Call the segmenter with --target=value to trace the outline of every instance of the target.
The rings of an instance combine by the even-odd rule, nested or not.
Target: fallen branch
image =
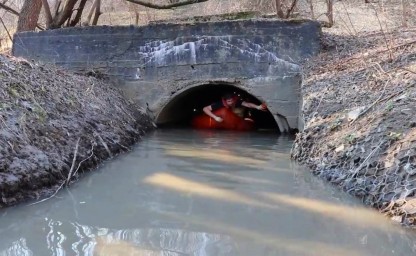
[[[68,185],[70,180],[72,176],[72,173],[74,169],[75,164],[78,151],[79,144],[80,138],[78,138],[77,142],[75,147],[74,154],[71,167],[69,172],[68,175],[66,182],[66,185]]]
[[[68,185],[70,178],[76,174],[82,163],[92,157],[93,153],[93,150],[90,156],[83,160],[79,163],[77,169],[71,174],[73,169],[75,165],[76,156],[77,156],[78,149],[80,138],[79,138],[76,145],[74,152],[74,157],[73,159],[71,168],[66,181],[63,181],[60,185],[51,196],[48,197],[39,201],[29,204],[29,206],[32,205],[38,204],[46,201],[52,198],[63,188],[65,184]]]
[[[397,92],[382,99],[381,98],[384,94],[385,89],[387,84],[389,81],[387,81],[384,88],[382,93],[378,99],[370,106],[365,110],[358,115],[357,118],[352,121],[351,121],[350,125],[351,124],[357,120],[358,118],[364,114],[376,104],[380,102],[385,102],[383,101],[389,100],[394,97],[408,90],[409,88],[414,86],[416,84],[412,84]]]
[[[108,153],[111,159],[113,157],[112,154],[107,145],[100,135],[99,136],[98,132],[94,132],[94,135],[98,137],[100,141]]]
[[[377,100],[373,102],[370,106],[359,114],[358,115],[350,124],[354,123],[357,120],[363,115],[367,112],[379,102],[380,102],[382,98],[384,95],[387,84],[391,81],[389,79],[385,84],[382,92]]]
[[[173,8],[182,6],[194,4],[204,2],[210,1],[208,0],[188,0],[181,2],[176,3],[168,4],[163,5],[155,4],[141,0],[125,0],[127,1],[136,4],[140,5],[154,9],[173,9]]]
[[[384,142],[385,141],[381,141],[377,146],[375,149],[373,149],[363,162],[357,167],[353,173],[352,177],[356,176],[356,175],[358,172],[370,158],[381,146]]]
[[[62,182],[61,184],[55,192],[49,197],[33,203],[29,204],[29,206],[38,204],[46,201],[52,198],[60,191],[63,186],[64,186],[65,182]]]
[[[89,156],[81,161],[79,163],[77,168],[74,172],[72,176],[75,176],[77,173],[82,163],[91,158],[94,154],[93,149],[94,151],[94,145],[92,145],[91,152],[90,156]]]
[[[400,67],[399,67],[396,69],[401,69],[411,73],[416,74],[416,72],[406,68]]]

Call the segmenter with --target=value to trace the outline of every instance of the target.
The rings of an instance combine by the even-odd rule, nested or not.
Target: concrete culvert
[[[244,90],[235,86],[228,84],[206,84],[193,87],[185,90],[172,97],[170,101],[162,108],[156,118],[156,124],[160,127],[166,128],[183,127],[190,127],[191,121],[194,116],[203,113],[202,108],[214,102],[220,101],[222,96],[230,93],[237,94],[242,100],[256,104],[261,104],[261,101],[257,98]],[[268,130],[279,132],[280,131],[279,127],[270,111],[261,111],[253,109],[246,109],[246,115],[250,115],[253,120],[255,120],[256,126],[257,129]]]

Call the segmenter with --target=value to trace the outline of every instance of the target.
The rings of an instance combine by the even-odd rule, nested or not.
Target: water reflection
[[[210,255],[232,255],[235,245],[233,241],[229,236],[220,234],[211,234],[203,232],[195,232],[176,229],[136,229],[114,230],[103,228],[91,227],[74,223],[70,223],[64,224],[58,221],[48,220],[48,225],[50,229],[46,238],[47,249],[50,251],[50,255],[55,255],[59,256],[64,255],[94,255],[98,256],[107,255]],[[0,255],[38,255],[27,248],[25,239],[23,239],[13,242],[12,246],[4,251],[0,252]],[[64,231],[69,227],[62,228],[61,225],[72,226],[72,231],[76,236],[66,236]],[[71,251],[66,251],[64,247],[71,248]]]
[[[87,175],[68,190],[64,190],[56,197],[41,204],[28,206],[24,205],[2,210],[0,220],[0,255],[216,255],[414,255],[416,234],[393,225],[378,214],[362,207],[356,201],[309,174],[288,159],[292,139],[283,136],[279,137],[265,134],[220,133],[181,131],[159,131],[148,136],[131,152],[113,160],[95,172]]]
[[[27,248],[27,247],[25,238],[21,238],[18,240],[13,242],[11,246],[5,250],[1,252],[0,251],[0,255],[5,256],[13,256],[17,255],[26,256],[30,256],[34,254]]]
[[[144,179],[144,182],[156,186],[158,186],[195,196],[202,196],[218,200],[225,201],[247,205],[260,207],[277,208],[279,207],[275,204],[265,204],[259,201],[229,190],[217,188],[200,183],[199,183],[165,173],[157,173],[153,175]]]

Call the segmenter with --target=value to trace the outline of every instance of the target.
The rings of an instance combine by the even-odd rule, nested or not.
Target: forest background
[[[326,27],[330,27],[333,33],[345,33],[351,35],[366,31],[388,31],[398,27],[410,27],[416,24],[416,13],[412,12],[416,6],[416,0],[281,0],[68,0],[64,1],[58,0],[0,0],[0,49],[3,53],[11,48],[11,39],[17,30],[37,30],[71,26],[108,25],[145,25],[156,21],[176,19],[186,19],[195,16],[217,15],[241,12],[254,12],[261,16],[277,16],[281,18],[304,18],[318,20]],[[26,23],[33,23],[34,19],[38,20],[37,27]],[[19,16],[21,24],[19,28]]]

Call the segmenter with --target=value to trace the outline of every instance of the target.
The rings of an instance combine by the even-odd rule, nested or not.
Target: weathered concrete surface
[[[258,99],[267,103],[281,130],[302,129],[303,123],[299,115],[302,102],[300,93],[301,81],[299,62],[318,53],[319,47],[320,28],[318,22],[306,21],[283,21],[261,19],[179,24],[156,24],[143,27],[94,27],[62,29],[49,31],[20,33],[15,36],[13,50],[14,55],[56,64],[75,70],[97,70],[110,75],[125,91],[127,95],[153,114],[157,123],[166,123],[175,116],[163,114],[168,104],[174,97],[188,89],[211,84],[226,83],[246,91]]]

